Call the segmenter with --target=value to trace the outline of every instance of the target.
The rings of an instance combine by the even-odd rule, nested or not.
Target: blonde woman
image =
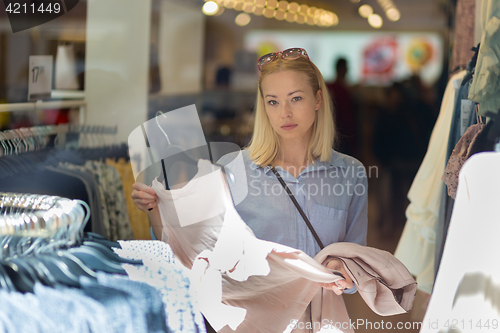
[[[280,52],[267,54],[259,59],[258,66],[260,72],[255,113],[255,125],[251,142],[243,151],[245,173],[240,170],[232,170],[237,178],[244,174],[247,179],[238,179],[231,189],[233,196],[238,190],[238,186],[247,186],[248,192],[245,198],[235,206],[237,211],[258,238],[275,242],[299,249],[313,257],[320,251],[321,247],[337,242],[350,242],[366,245],[367,215],[367,181],[365,169],[359,161],[332,149],[335,139],[335,129],[332,114],[332,103],[323,78],[319,70],[310,60],[305,49],[293,48]],[[156,192],[143,184],[135,183],[132,195],[137,206],[149,214],[154,235],[159,238],[163,229],[156,205]],[[346,279],[323,287],[331,289],[337,294],[353,292],[355,288],[341,261],[333,258],[326,265],[330,268],[340,271]],[[231,153],[218,160],[220,164],[227,165],[235,158]],[[296,202],[292,201],[286,189],[290,190]]]

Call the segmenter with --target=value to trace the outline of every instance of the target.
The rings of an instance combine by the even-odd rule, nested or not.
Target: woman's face
[[[321,89],[315,95],[305,73],[294,71],[283,71],[267,75],[261,82],[261,87],[267,115],[273,128],[281,138],[283,140],[308,141],[317,112],[321,105]]]

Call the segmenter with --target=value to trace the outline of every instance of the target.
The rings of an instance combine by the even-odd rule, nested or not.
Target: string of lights
[[[261,16],[271,19],[273,18],[282,21],[286,21],[292,23],[307,24],[312,26],[329,27],[338,25],[339,19],[337,15],[331,11],[295,2],[272,0],[210,0],[205,2],[202,11],[207,15],[221,15],[225,8],[245,12],[238,15],[236,19],[236,24],[241,25],[247,25],[250,21],[250,14]]]

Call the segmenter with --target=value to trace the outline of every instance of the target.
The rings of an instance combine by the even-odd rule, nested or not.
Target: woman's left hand
[[[351,289],[354,285],[352,280],[346,271],[343,262],[339,259],[333,259],[326,264],[327,268],[341,272],[345,279],[342,279],[335,282],[329,283],[323,283],[320,285],[324,288],[332,290],[338,295],[341,295],[345,289]]]

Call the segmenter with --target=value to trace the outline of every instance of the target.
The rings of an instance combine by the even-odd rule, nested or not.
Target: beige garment
[[[456,83],[458,82],[458,87],[465,74],[465,70],[452,76],[448,84],[444,94],[439,116],[432,132],[427,152],[408,193],[410,204],[406,211],[407,221],[396,250],[395,255],[409,270],[417,279],[419,289],[430,294],[432,290],[434,278],[435,241],[439,210],[443,185],[441,178],[445,167],[446,154],[451,123],[455,102]]]
[[[383,315],[402,313],[410,310],[416,287],[411,275],[400,262],[387,252],[351,243],[341,243],[331,244],[317,254],[314,259],[299,250],[275,243],[257,239],[241,218],[234,207],[221,170],[205,160],[199,160],[197,176],[181,188],[168,191],[156,179],[152,185],[158,196],[158,205],[163,226],[162,240],[169,243],[177,259],[191,270],[191,281],[197,293],[197,304],[213,328],[220,332],[318,332],[322,326],[339,327],[345,332],[353,332],[342,297],[320,287],[320,283],[330,283],[340,279],[322,264],[329,254],[343,258],[351,276],[368,305],[376,312]],[[399,304],[390,288],[398,289],[407,288],[401,295]],[[307,329],[307,321],[314,329]],[[304,320],[304,325],[300,325],[299,319]]]
[[[129,215],[134,238],[135,239],[151,239],[150,232],[150,226],[147,214],[136,207],[131,196],[134,180],[132,168],[130,162],[126,162],[123,158],[117,161],[110,159],[106,159],[106,164],[115,167],[119,173],[123,183],[123,188],[125,196],[127,208]]]

